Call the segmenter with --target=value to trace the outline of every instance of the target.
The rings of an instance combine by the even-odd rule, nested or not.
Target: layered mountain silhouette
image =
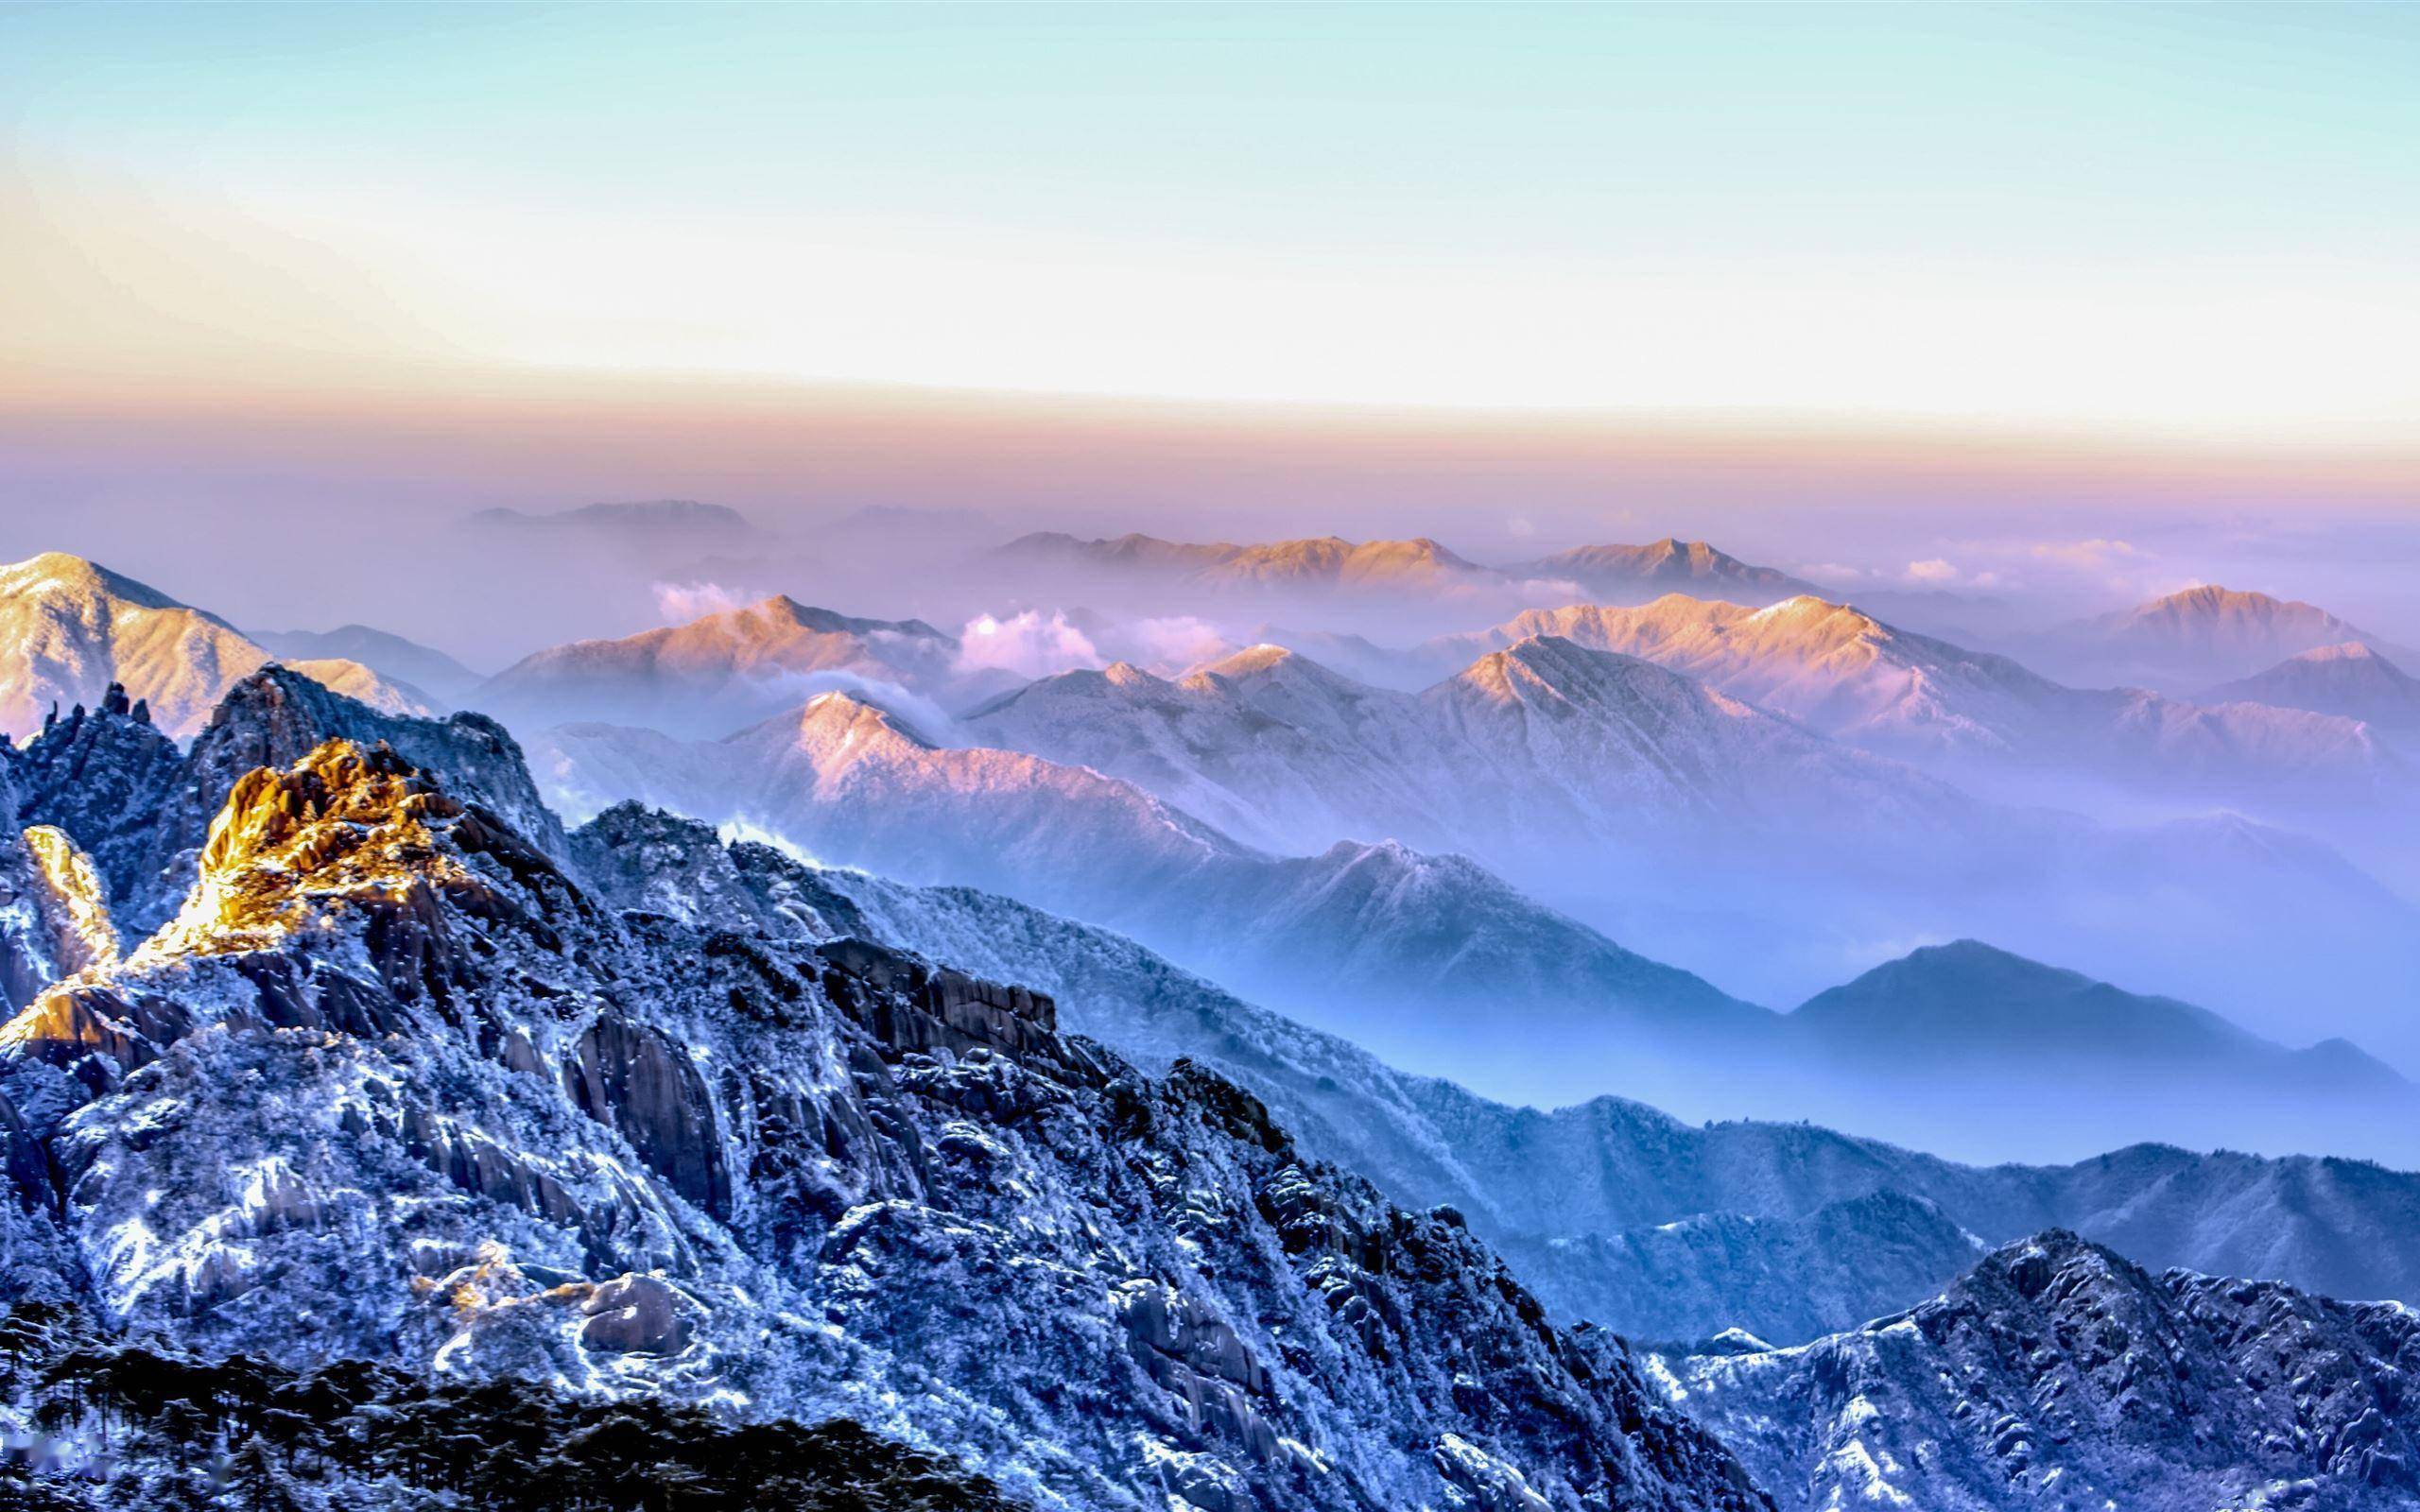
[[[1248,544],[1175,542],[1134,533],[1113,539],[1085,540],[1061,533],[1042,532],[1021,537],[997,549],[999,559],[1023,566],[1131,574],[1223,590],[1437,590],[1500,581],[1503,575],[1465,559],[1435,541],[1425,538],[1355,542],[1332,536]]]
[[[1407,670],[1438,669],[1488,647],[1544,634],[1649,660],[1843,740],[1901,755],[2057,767],[2146,783],[2201,781],[2237,783],[2410,782],[2409,763],[2352,720],[2293,709],[2194,703],[2136,689],[2081,689],[2055,682],[2009,659],[1896,628],[1845,604],[1802,595],[1762,609],[1669,594],[1638,609],[1585,605],[1529,612],[1488,631],[1433,642],[1406,662]]]
[[[2374,1297],[2420,1291],[2414,1178],[2359,1162],[2132,1148],[2066,1167],[1968,1167],[1797,1124],[1688,1125],[1613,1098],[1549,1113],[1495,1105],[1242,1004],[1120,937],[996,897],[821,868],[629,806],[564,836],[493,721],[393,718],[274,668],[246,679],[182,753],[116,696],[2,762],[61,823],[0,866],[51,922],[173,894],[163,928],[107,953],[18,958],[39,984],[0,1038],[0,1158],[19,1200],[0,1203],[9,1293],[88,1311],[229,1382],[374,1361],[383,1408],[327,1439],[398,1435],[421,1408],[410,1382],[612,1383],[614,1394],[772,1424],[854,1417],[876,1433],[830,1473],[903,1474],[887,1437],[978,1467],[997,1484],[1101,1501],[1172,1496],[1205,1510],[1241,1487],[1270,1508],[1361,1501],[1562,1507],[1762,1505],[1747,1475],[1681,1414],[1699,1412],[1785,1505],[1874,1486],[1949,1507],[1979,1486],[2083,1486],[2104,1495],[2224,1494],[2294,1476],[2353,1506],[2394,1504],[2400,1409],[2363,1416],[2405,1352],[2406,1312],[2332,1303],[2267,1282],[2153,1279],[2134,1265],[2175,1263]],[[1963,945],[1919,953],[1806,1006],[1802,1032],[2005,1049],[2030,1019],[2048,1041],[2152,1047],[2178,1064],[2276,1055],[2210,1016]],[[2017,1452],[2001,1423],[1934,1413],[1942,1373],[2012,1410],[2055,1376],[2048,1450]],[[2142,1425],[2095,1438],[2079,1428],[2107,1411],[2135,1426],[2200,1416],[2230,1441],[2271,1433],[2256,1464]],[[1935,1304],[1784,1352],[1738,1332],[1804,1336],[1910,1300],[2014,1238]],[[1713,1343],[1650,1362],[1547,1311]],[[122,1450],[170,1474],[185,1419],[140,1409]],[[150,826],[189,870],[83,865]],[[38,1319],[10,1335],[58,1383],[69,1354]],[[913,737],[842,708],[835,749]],[[295,1388],[282,1435],[354,1411]],[[1014,964],[1046,996],[933,964],[958,944],[979,974]],[[8,1385],[26,1413],[73,1411],[22,1370]],[[1368,1170],[1396,1201],[1454,1203],[1416,1218],[1322,1159]],[[2187,1362],[2171,1390],[2141,1362]]]
[[[2180,592],[2126,610],[2068,624],[2030,643],[2030,649],[2056,667],[2103,681],[2141,684],[2181,694],[2251,675],[2292,656],[2329,645],[2359,643],[2408,663],[2420,660],[2312,604],[2207,584]]]
[[[2304,651],[2262,672],[2204,690],[2196,700],[2206,703],[2252,702],[2278,708],[2298,709],[2363,721],[2408,744],[2420,730],[2420,681],[2374,647],[2358,640]]]
[[[1519,576],[1575,581],[1590,597],[1608,603],[1642,602],[1675,592],[1741,603],[1760,604],[1818,592],[1810,585],[1774,568],[1753,566],[1701,541],[1685,542],[1670,537],[1646,545],[1602,544],[1581,546],[1507,566],[1504,571]]]
[[[461,704],[485,678],[445,653],[391,633],[354,623],[325,631],[249,631],[249,638],[277,657],[289,662],[352,661],[392,681],[424,690],[451,704]]]
[[[819,684],[940,689],[951,683],[958,639],[918,620],[880,621],[840,615],[779,596],[619,639],[580,641],[533,653],[477,687],[472,703],[526,731],[563,723],[596,722],[638,725],[685,736],[720,735],[802,702]]]

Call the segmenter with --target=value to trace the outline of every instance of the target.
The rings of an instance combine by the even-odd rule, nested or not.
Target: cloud
[[[2094,538],[2071,542],[2036,542],[2031,548],[2032,556],[2040,559],[2089,570],[2105,569],[2121,560],[2144,558],[2149,555],[2124,540]]]
[[[761,599],[765,595],[744,589],[709,581],[676,583],[659,580],[650,585],[660,617],[667,624],[683,624],[702,617],[743,608]]]
[[[984,669],[1000,669],[1032,679],[1080,668],[1098,668],[1106,663],[1092,640],[1060,610],[1046,617],[1036,610],[1026,610],[1004,620],[985,612],[964,625],[955,669],[962,673]]]
[[[1962,575],[1954,565],[1943,558],[1932,558],[1927,560],[1910,562],[1906,568],[1904,576],[1910,582],[1931,585],[1943,585],[1959,580]]]
[[[1172,616],[1140,620],[1128,628],[1125,635],[1134,648],[1127,658],[1155,671],[1176,673],[1217,659],[1235,649],[1235,644],[1212,623],[1194,616]]]

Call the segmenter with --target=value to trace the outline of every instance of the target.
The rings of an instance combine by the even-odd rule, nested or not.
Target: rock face
[[[112,683],[94,712],[78,705],[67,716],[50,721],[24,747],[15,765],[17,798],[12,813],[18,822],[53,826],[70,834],[94,859],[116,905],[130,903],[150,861],[159,808],[177,779],[182,762],[175,743],[152,724],[147,705],[130,702],[123,688]]]
[[[2183,1512],[2255,1506],[2384,1509],[2420,1504],[2420,1406],[2408,1383],[2420,1359],[2420,1322],[2408,1307],[2334,1302],[2281,1286],[2171,1271],[2157,1278],[2067,1232],[2053,1231],[2001,1248],[1941,1297],[1902,1314],[1798,1349],[1772,1352],[1747,1342],[1717,1355],[1658,1358],[1653,1372],[1672,1400],[1717,1429],[1789,1510],[1872,1504],[1950,1512],[2100,1507]]]
[[[111,1327],[158,1332],[205,1359],[245,1352],[302,1371],[354,1357],[458,1380],[529,1379],[779,1418],[847,1418],[959,1456],[1019,1498],[1054,1506],[1236,1509],[1444,1506],[1750,1508],[1766,1504],[1718,1444],[1656,1401],[1621,1344],[1598,1330],[1562,1330],[1450,1211],[1417,1217],[1302,1150],[1248,1092],[1201,1066],[1153,1078],[1058,1026],[1054,1003],[829,929],[814,887],[753,854],[715,874],[753,906],[675,917],[645,846],[623,848],[599,898],[474,786],[458,797],[401,751],[337,740],[231,782],[176,918],[126,962],[44,994],[0,1033],[0,1087],[14,1112],[11,1167],[27,1224],[46,1225],[82,1301]],[[660,851],[683,879],[707,868]]]
[[[231,686],[184,753],[149,723],[147,712],[113,686],[96,711],[78,710],[50,724],[24,748],[16,764],[18,819],[63,830],[92,855],[120,931],[138,939],[169,918],[192,884],[197,857],[210,824],[241,777],[257,767],[288,765],[329,738],[382,743],[493,804],[507,821],[559,855],[564,843],[561,823],[540,799],[511,737],[484,714],[459,713],[442,721],[383,713],[291,669],[269,665]]]

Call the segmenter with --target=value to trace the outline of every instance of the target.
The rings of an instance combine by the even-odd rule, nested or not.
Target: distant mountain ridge
[[[1675,591],[1753,604],[1819,593],[1813,586],[1778,569],[1751,565],[1701,541],[1684,541],[1670,537],[1644,545],[1602,544],[1582,546],[1506,566],[1503,571],[1520,576],[1574,580],[1593,596],[1611,602],[1635,602]]]
[[[1407,671],[1434,671],[1485,648],[1545,633],[1654,662],[1843,740],[1895,753],[2072,766],[2138,782],[2171,783],[2180,777],[2229,782],[2360,778],[2400,784],[2412,777],[2407,761],[2350,720],[2288,709],[2197,705],[2134,689],[2074,689],[2037,674],[2014,660],[1895,628],[1848,605],[1803,595],[1760,609],[1674,594],[1642,607],[1582,605],[1529,611],[1489,630],[1434,640],[1407,656]]]
[[[311,661],[337,659],[352,661],[397,683],[423,689],[450,703],[458,703],[485,678],[448,655],[395,634],[353,623],[331,630],[251,631],[249,637],[277,657]]]
[[[1361,685],[1300,654],[1269,644],[1245,649],[1171,681],[1125,664],[1045,678],[966,713],[960,724],[976,739],[1124,777],[1248,841],[1284,850],[1342,835],[1391,835],[1426,849],[1474,850],[1477,836],[1510,843],[1571,844],[1679,825],[1787,818],[1841,811],[1920,811],[1955,806],[1955,797],[1914,772],[1840,747],[1663,668],[1544,636],[1489,653],[1417,695]]]
[[[1455,1006],[1476,1023],[1502,1015],[1501,998],[1630,1023],[1650,1036],[1683,1036],[1708,1022],[1757,1022],[1767,1016],[1686,972],[1648,960],[1532,901],[1464,858],[1421,854],[1396,843],[1340,842],[1315,855],[1275,856],[1241,844],[1130,783],[1090,769],[1006,749],[938,747],[884,708],[837,691],[722,741],[684,743],[645,731],[569,725],[538,736],[531,756],[560,802],[583,815],[626,798],[773,833],[826,861],[863,866],[909,881],[980,885],[1136,935],[1176,959],[1288,1002],[1324,999],[1340,1013],[1413,1001]]]
[[[647,535],[679,539],[684,545],[698,549],[751,539],[759,534],[755,526],[739,511],[729,507],[692,500],[667,499],[626,502],[609,502],[535,512],[502,507],[477,510],[465,517],[469,523],[481,528],[576,532],[627,536]]]
[[[889,621],[850,617],[778,596],[617,639],[582,640],[535,652],[479,685],[470,701],[526,732],[566,722],[640,725],[676,735],[719,736],[799,704],[818,685],[893,684],[914,689],[938,689],[953,681],[959,640],[921,620]]]
[[[2420,732],[2420,679],[2415,679],[2369,644],[2355,641],[2305,650],[2258,674],[2204,690],[2195,700],[2204,703],[2251,702],[2368,721],[2383,730],[2407,736]]]
[[[1144,573],[1225,590],[1298,588],[1365,589],[1409,586],[1435,588],[1500,580],[1501,574],[1469,561],[1429,538],[1356,542],[1333,536],[1249,544],[1175,542],[1137,534],[1106,540],[1086,540],[1057,532],[1036,532],[1010,541],[994,553],[1003,559],[1032,564]]]
[[[1576,582],[1590,593],[1616,598],[1679,589],[1728,591],[1724,596],[1777,598],[1814,590],[1777,569],[1751,565],[1704,542],[1668,538],[1649,544],[1590,544],[1500,567],[1479,564],[1426,537],[1356,542],[1333,536],[1253,543],[1173,541],[1137,533],[1108,539],[1087,539],[1046,530],[1023,536],[996,549],[995,557],[1011,562],[1147,575],[1227,589],[1296,587],[1438,589],[1539,579]]]
[[[2063,670],[2082,672],[2100,680],[2140,684],[2177,694],[2251,676],[2288,659],[2325,646],[2357,642],[2409,664],[2420,664],[2420,653],[2407,652],[2310,603],[2204,584],[2127,609],[2060,627],[2028,642],[2028,647]]]

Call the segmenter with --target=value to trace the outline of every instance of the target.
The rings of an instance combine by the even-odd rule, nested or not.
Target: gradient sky
[[[671,374],[1190,399],[1565,409],[1850,423],[1911,421],[2357,455],[2409,452],[2419,407],[2420,7],[1104,8],[285,7],[24,7],[0,11],[9,402],[203,391],[226,383],[402,387]]]

